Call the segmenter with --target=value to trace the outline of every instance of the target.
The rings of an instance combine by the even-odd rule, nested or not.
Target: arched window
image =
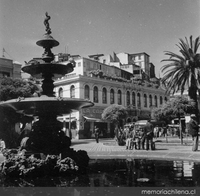
[[[154,100],[155,98],[155,107],[159,107],[158,106],[157,96],[155,94]]]
[[[167,97],[165,97],[165,102],[167,102]]]
[[[128,90],[126,94],[127,106],[131,105],[130,104],[130,92]]]
[[[59,88],[58,95],[59,97],[63,97],[63,88]]]
[[[110,104],[114,104],[114,90],[112,88],[110,91]]]
[[[84,96],[85,99],[90,99],[90,89],[88,85],[85,85]]]
[[[141,97],[139,92],[137,95],[137,105],[140,109],[141,105]]]
[[[75,98],[75,86],[73,84],[70,88],[70,98]]]
[[[161,95],[160,97],[160,105],[164,104],[163,103],[163,99]]]
[[[135,97],[135,92],[132,92],[132,105],[135,106],[136,105],[135,100],[136,100]]]
[[[93,99],[95,103],[98,103],[98,89],[95,85],[93,93]]]
[[[144,94],[144,107],[147,107],[147,96],[148,95]]]
[[[121,90],[118,90],[118,105],[121,105],[122,103],[122,97]]]
[[[152,105],[152,95],[149,95],[149,107],[153,106]]]
[[[105,105],[107,102],[107,89],[105,88],[103,88],[102,95],[102,101]]]

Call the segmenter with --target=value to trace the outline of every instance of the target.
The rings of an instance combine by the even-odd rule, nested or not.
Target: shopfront
[[[93,107],[82,109],[82,116],[84,123],[84,129],[85,137],[88,138],[92,138],[94,137],[93,133],[94,129],[94,126],[96,126],[101,130],[101,134],[100,137],[110,137],[110,123],[102,120],[101,116],[105,108],[103,107],[93,106],[95,107]]]

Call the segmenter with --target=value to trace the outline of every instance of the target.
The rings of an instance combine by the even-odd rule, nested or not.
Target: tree
[[[105,108],[102,114],[102,118],[103,120],[107,120],[114,124],[115,126],[115,131],[116,129],[115,133],[117,138],[118,136],[118,131],[120,123],[120,120],[126,119],[127,115],[127,111],[126,108],[121,105],[113,104],[109,106],[110,107]]]
[[[29,97],[33,96],[34,93],[38,93],[39,94],[41,93],[41,89],[37,83],[34,79],[25,80],[21,79],[7,78],[3,78],[1,79],[0,80],[0,101],[5,101],[10,99],[14,99],[20,97]]]
[[[161,81],[162,81],[162,83],[166,85],[166,89],[167,93],[169,93],[173,94],[179,91],[180,91],[182,95],[184,91],[187,90],[189,98],[194,100],[195,104],[195,113],[197,117],[199,117],[198,112],[199,112],[198,107],[197,97],[197,93],[200,87],[200,54],[198,53],[197,53],[199,48],[200,42],[198,36],[194,41],[191,35],[189,41],[186,37],[184,42],[181,38],[179,44],[177,44],[177,45],[180,50],[181,55],[179,55],[169,51],[167,51],[164,53],[170,57],[161,61],[165,61],[170,62],[170,64],[167,64],[162,67],[161,71],[164,72],[164,76]],[[198,120],[199,122],[199,118],[197,118]]]
[[[154,108],[152,111],[152,117],[158,121],[162,121],[166,122],[166,124],[170,123],[173,119],[177,118],[179,119],[180,131],[181,144],[183,143],[182,138],[182,131],[183,127],[181,125],[181,117],[185,116],[186,114],[190,114],[194,109],[195,108],[195,104],[194,100],[189,99],[185,96],[175,96],[169,100],[164,104],[158,108]]]
[[[34,93],[40,94],[41,93],[41,89],[37,83],[34,79],[29,79],[28,81],[21,79],[6,78],[2,78],[1,80],[0,78],[0,101],[5,101],[10,99],[14,99],[20,97],[30,97],[34,96]],[[20,135],[15,132],[15,126],[17,122],[20,122],[25,119],[28,119],[28,117],[21,114],[17,113],[14,109],[1,107],[0,110],[0,138],[4,140],[7,148],[14,148],[18,146],[20,141],[18,141],[19,136]]]

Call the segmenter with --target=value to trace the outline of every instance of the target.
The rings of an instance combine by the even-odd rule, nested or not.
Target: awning
[[[70,122],[75,121],[78,120],[74,117],[68,118],[58,117],[57,119],[61,122],[65,122],[63,121],[68,122],[72,121]]]
[[[83,117],[87,120],[85,121],[92,122],[103,122],[102,119],[95,118],[84,116]]]

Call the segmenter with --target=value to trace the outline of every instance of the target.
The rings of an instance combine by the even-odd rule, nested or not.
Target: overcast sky
[[[5,56],[23,64],[35,57],[42,57],[43,49],[35,44],[42,37],[45,32],[45,27],[43,23],[45,16],[45,12],[48,12],[51,17],[50,24],[52,35],[60,44],[58,47],[51,49],[54,54],[66,51],[71,54],[78,54],[82,56],[87,56],[93,54],[108,54],[124,52],[131,53],[145,52],[150,55],[150,61],[155,65],[157,77],[159,76],[160,68],[164,65],[160,61],[165,58],[164,51],[168,50],[179,53],[177,45],[179,38],[189,37],[191,34],[195,39],[200,33],[200,0],[0,0],[0,50],[6,49]]]

